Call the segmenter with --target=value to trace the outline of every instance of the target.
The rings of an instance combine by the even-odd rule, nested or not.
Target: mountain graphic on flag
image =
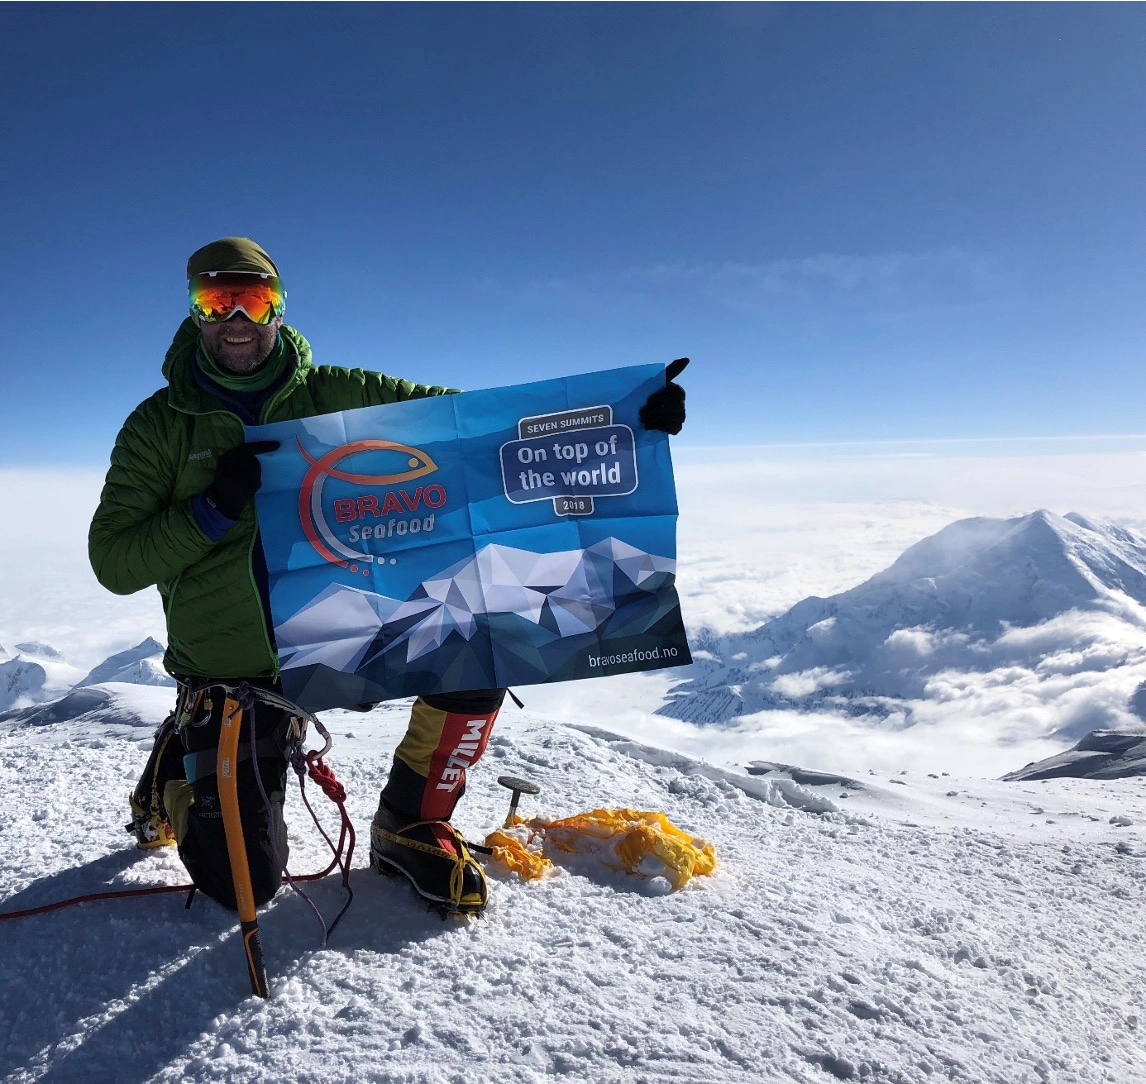
[[[453,636],[468,643],[479,630],[482,617],[514,616],[537,627],[538,642],[598,632],[633,594],[655,594],[674,573],[674,561],[644,552],[612,537],[585,549],[540,553],[492,544],[420,584],[407,601],[343,585],[331,585],[303,609],[275,629],[283,669],[319,664],[342,670],[355,669],[383,652],[403,647],[404,662],[411,663],[442,647]]]

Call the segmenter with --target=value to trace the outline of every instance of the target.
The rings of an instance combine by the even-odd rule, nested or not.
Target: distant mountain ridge
[[[162,658],[165,650],[163,645],[153,638],[149,637],[138,645],[110,656],[88,673],[75,687],[80,688],[108,682],[163,686],[174,686],[175,682],[163,668]]]
[[[49,656],[40,649],[34,654],[27,654],[20,648],[29,647],[41,649],[46,645],[18,645],[17,654],[0,662],[0,712],[18,706],[50,700],[69,691],[82,675],[82,671],[60,660],[58,651]]]
[[[1024,781],[1068,777],[1104,780],[1126,778],[1146,775],[1146,726],[1135,730],[1118,731],[1096,730],[1087,735],[1072,748],[1055,756],[1027,765],[1002,777],[1009,781]]]
[[[973,518],[959,521],[910,547],[891,565],[855,587],[826,598],[810,597],[748,633],[721,637],[704,628],[689,635],[696,661],[670,691],[657,713],[696,724],[725,723],[747,714],[778,708],[848,714],[877,726],[911,726],[914,710],[925,722],[958,676],[949,704],[961,712],[968,683],[1004,689],[1014,681],[1052,679],[1050,723],[1040,736],[1079,742],[1074,748],[1014,772],[1008,779],[1039,779],[1063,775],[1109,778],[1146,774],[1146,730],[1128,728],[1146,716],[1146,534],[1076,515],[1059,516],[1044,510],[1012,519]],[[19,642],[15,654],[0,646],[0,722],[28,726],[101,716],[132,724],[138,697],[160,696],[173,681],[162,668],[163,645],[150,637],[82,674],[48,643]],[[491,620],[472,603],[469,565],[463,565],[412,601],[380,600],[384,605],[409,608],[409,642],[400,644],[404,655],[420,652],[466,622]],[[497,576],[504,592],[535,601],[531,617],[556,635],[598,615],[580,615],[576,575],[544,576],[538,589],[503,561]],[[1114,708],[1074,713],[1063,723],[1053,682],[1082,673]],[[636,584],[652,580],[663,573],[643,555],[603,554]],[[361,637],[348,646],[358,654],[371,648],[379,601],[362,594]],[[993,725],[993,701],[977,708],[984,725]],[[323,599],[310,617],[321,626]]]
[[[162,668],[163,645],[149,637],[138,645],[112,655],[86,674],[66,661],[62,653],[50,645],[34,642],[17,644],[15,656],[0,647],[0,721],[37,706],[54,702],[76,690],[110,682],[152,686],[174,686],[174,681]],[[86,701],[81,697],[70,702],[77,704]]]
[[[52,646],[38,642],[16,643],[17,652],[25,655],[50,659],[59,661],[63,661],[63,655]]]
[[[893,703],[926,697],[930,679],[946,669],[986,671],[1014,660],[1033,665],[1038,646],[1014,644],[1010,630],[1035,626],[1074,611],[1103,611],[1127,622],[1146,636],[1146,537],[1123,527],[1042,511],[1011,519],[972,518],[958,521],[907,549],[893,564],[856,587],[828,598],[810,597],[749,633],[719,637],[707,633],[693,639],[697,660],[688,679],[673,689],[659,713],[694,723],[725,722],[739,715],[777,707],[800,708],[827,706],[853,714],[887,714]]]

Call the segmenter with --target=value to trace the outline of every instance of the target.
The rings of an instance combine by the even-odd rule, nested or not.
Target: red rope
[[[344,884],[348,877],[355,844],[355,832],[344,805],[346,797],[345,789],[314,749],[307,753],[308,775],[338,807],[341,819],[341,831],[332,861],[323,871],[294,877],[295,881],[315,881],[327,876],[337,867],[343,872]],[[0,913],[0,920],[22,918],[50,912],[86,902],[189,891],[195,887],[190,884],[146,887],[87,894],[33,908]],[[349,838],[349,847],[343,865],[343,847]]]
[[[333,862],[326,872],[329,872],[339,865],[344,841],[349,840],[345,861],[344,875],[348,878],[356,841],[355,831],[344,804],[347,797],[345,788],[336,777],[332,769],[326,765],[316,750],[311,750],[307,755],[308,773],[310,777],[334,803],[339,810],[341,821],[341,832]]]
[[[81,903],[111,899],[190,891],[194,887],[191,883],[182,885],[158,886],[87,894],[33,908],[7,912],[0,912],[0,920],[26,917],[58,910]],[[328,875],[339,865],[345,833],[345,829],[338,845],[339,852],[324,870],[310,874],[295,876],[295,881],[316,881]]]
[[[350,872],[356,841],[355,833],[352,822],[345,808],[346,791],[331,769],[326,765],[317,750],[311,750],[306,756],[309,776],[335,804],[340,814],[340,834],[337,846],[331,848],[334,853],[333,860],[326,873],[338,866],[342,874],[342,882],[347,895],[344,905],[326,931],[327,938],[339,923],[353,902],[353,892],[350,882]],[[321,834],[329,840],[303,793],[303,800]],[[344,862],[342,856],[344,843],[347,844]]]
[[[26,917],[58,910],[76,904],[107,899],[177,892],[185,892],[191,889],[193,885],[158,886],[131,890],[125,890],[88,894],[34,908],[0,913],[0,920]]]
[[[333,772],[325,763],[317,750],[310,750],[306,756],[309,776],[324,792],[330,799],[340,806],[347,799],[346,791]]]

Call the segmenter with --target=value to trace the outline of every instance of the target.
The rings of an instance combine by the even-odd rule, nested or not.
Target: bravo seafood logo
[[[306,537],[317,553],[329,562],[369,577],[371,564],[387,560],[384,555],[354,548],[347,544],[389,539],[434,530],[435,510],[446,504],[447,492],[441,484],[410,486],[412,482],[438,470],[437,464],[422,450],[385,440],[366,439],[349,442],[315,459],[296,437],[300,452],[310,465],[299,490],[299,518]],[[343,540],[327,519],[323,500],[324,490],[329,480],[335,480],[339,494],[347,492],[347,486],[368,488],[372,492],[347,496],[336,496],[329,504],[336,525],[351,524]],[[365,473],[344,469],[345,461],[357,456],[363,466],[405,467],[388,473]]]

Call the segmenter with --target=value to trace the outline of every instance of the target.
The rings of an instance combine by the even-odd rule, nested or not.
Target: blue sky
[[[0,174],[0,271],[6,344],[0,412],[0,461],[10,464],[103,463],[123,417],[160,384],[160,361],[185,310],[184,260],[194,248],[222,234],[249,234],[271,251],[289,288],[288,320],[311,340],[318,362],[360,365],[423,381],[476,388],[692,355],[684,446],[1140,433],[1146,273],[1145,6],[1104,4],[894,5],[183,5],[145,4],[0,5],[3,170]]]

